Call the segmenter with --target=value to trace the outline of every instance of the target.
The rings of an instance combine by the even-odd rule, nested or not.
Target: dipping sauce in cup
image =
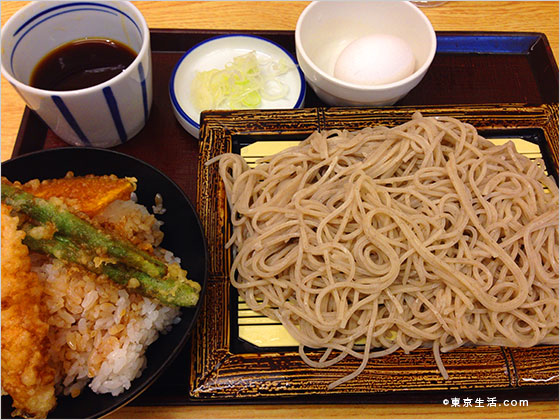
[[[18,92],[29,108],[37,113],[55,134],[68,143],[78,146],[112,147],[123,143],[136,135],[145,125],[149,116],[152,100],[152,71],[149,29],[141,13],[130,1],[75,2],[59,1],[39,1],[31,3],[14,14],[2,28],[1,43],[2,74]],[[61,68],[60,63],[61,59],[71,66]]]
[[[52,51],[38,63],[32,73],[30,80],[30,85],[39,89],[64,91],[81,89],[97,85],[111,79],[126,69],[136,58],[136,52],[120,42],[107,39],[84,39],[74,41],[63,45]]]

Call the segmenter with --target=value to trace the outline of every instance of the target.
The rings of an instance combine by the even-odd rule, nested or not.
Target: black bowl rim
[[[189,198],[181,188],[172,179],[159,169],[148,163],[136,157],[120,152],[108,149],[93,147],[61,146],[63,147],[58,147],[29,152],[18,156],[13,157],[0,163],[0,175],[4,177],[2,167],[7,164],[33,156],[47,154],[66,152],[88,153],[90,151],[103,154],[115,155],[125,159],[129,159],[139,164],[147,167],[160,175],[179,191],[193,213],[202,237],[205,262],[199,301],[195,309],[191,320],[184,334],[179,343],[170,353],[165,362],[156,369],[153,374],[145,378],[140,377],[135,379],[140,381],[128,398],[122,401],[118,401],[94,413],[89,414],[86,418],[98,418],[109,414],[126,405],[143,393],[155,381],[176,358],[187,342],[194,328],[202,308],[206,289],[208,281],[208,260],[209,256],[206,235],[197,211]]]

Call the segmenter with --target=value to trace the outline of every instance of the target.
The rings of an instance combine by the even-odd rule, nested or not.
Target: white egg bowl
[[[178,62],[173,70],[169,86],[170,97],[174,113],[181,126],[195,138],[199,138],[200,120],[200,112],[194,104],[191,95],[191,87],[197,72],[224,68],[226,64],[232,62],[235,57],[255,51],[258,59],[263,58],[278,60],[282,59],[294,64],[293,69],[278,77],[280,81],[289,87],[289,93],[283,98],[272,101],[263,98],[258,109],[284,109],[301,108],[304,102],[306,86],[304,77],[294,57],[279,45],[267,39],[257,36],[249,35],[234,34],[214,37],[197,44],[185,53]]]
[[[309,4],[301,14],[297,22],[295,33],[295,42],[297,59],[307,81],[318,97],[328,104],[344,106],[365,106],[392,105],[404,96],[422,80],[434,58],[437,44],[435,32],[429,20],[420,9],[410,2],[396,1],[316,1]],[[343,50],[352,42],[365,36],[376,34],[392,35],[400,38],[407,43],[414,56],[415,63],[413,73],[405,78],[391,83],[376,85],[364,85],[346,82],[334,76],[335,63]]]

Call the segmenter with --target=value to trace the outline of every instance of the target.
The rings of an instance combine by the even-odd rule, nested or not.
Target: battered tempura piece
[[[18,218],[10,216],[10,208],[2,203],[1,208],[1,327],[1,378],[3,390],[12,396],[16,410],[15,414],[30,417],[44,418],[56,403],[54,384],[54,370],[48,365],[48,342],[47,337],[48,329],[46,309],[41,303],[43,289],[35,273],[30,271],[30,260],[28,249],[22,242],[25,233],[17,228]]]
[[[131,194],[136,188],[136,178],[119,178],[114,175],[95,176],[95,175],[75,176],[70,171],[65,178],[40,181],[36,180],[30,181],[21,186],[24,190],[31,193],[37,197],[46,198],[57,197],[63,200],[67,205],[76,209],[90,216],[94,216],[117,199],[124,200],[128,200]]]

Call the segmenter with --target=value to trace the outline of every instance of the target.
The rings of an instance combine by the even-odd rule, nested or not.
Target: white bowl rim
[[[226,38],[238,37],[255,38],[270,43],[284,52],[295,65],[299,75],[300,85],[300,92],[294,108],[299,108],[302,104],[305,97],[306,89],[306,82],[302,71],[297,61],[293,55],[283,47],[275,42],[264,37],[250,34],[222,34],[206,39],[195,45],[185,52],[174,67],[170,78],[169,91],[171,101],[174,108],[180,115],[184,119],[191,125],[197,129],[200,129],[200,123],[198,123],[183,110],[178,101],[175,92],[175,84],[176,74],[181,64],[193,51],[207,43]]]
[[[5,68],[4,63],[1,64],[0,71],[12,85],[21,90],[41,95],[56,95],[65,98],[92,92],[96,92],[105,87],[111,85],[128,76],[142,60],[145,55],[147,50],[151,49],[151,34],[145,18],[137,7],[130,1],[120,1],[119,3],[128,5],[139,21],[140,25],[133,21],[135,26],[140,26],[144,32],[141,48],[136,55],[135,59],[121,72],[113,77],[103,82],[89,87],[64,91],[56,91],[45,89],[36,88],[19,80],[15,77]],[[39,13],[42,15],[62,7],[71,7],[80,4],[75,2],[62,2]],[[86,2],[93,6],[109,8],[115,10],[116,8],[111,1],[95,2]],[[16,12],[13,17],[15,18],[20,16],[33,7],[36,7],[36,1],[25,6]],[[19,26],[21,27],[27,25],[27,22]],[[4,27],[2,27],[2,35],[4,35]],[[121,13],[126,14],[124,11],[118,10]],[[35,19],[36,15],[28,21]]]
[[[409,1],[399,1],[399,3],[406,4],[418,13],[420,17],[427,25],[430,29],[431,46],[427,60],[412,74],[405,78],[392,83],[368,86],[343,81],[330,75],[318,67],[309,57],[302,46],[301,35],[301,27],[303,18],[315,7],[319,4],[325,2],[320,0],[315,0],[310,3],[303,11],[300,15],[296,24],[295,35],[295,40],[296,50],[302,55],[305,60],[306,64],[310,66],[314,71],[329,81],[343,87],[355,90],[373,92],[388,90],[405,84],[413,80],[428,69],[431,64],[436,53],[437,45],[437,38],[432,24],[425,14],[416,6]]]

